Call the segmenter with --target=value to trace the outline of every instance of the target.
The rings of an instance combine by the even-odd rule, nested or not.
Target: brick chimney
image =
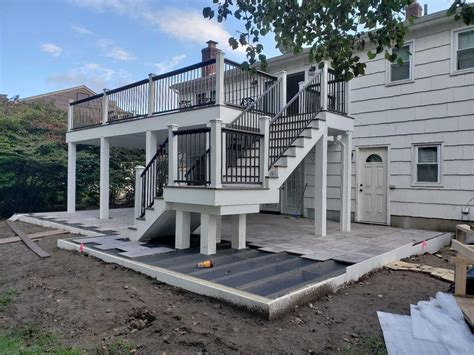
[[[421,17],[423,14],[422,6],[416,1],[418,0],[413,0],[411,4],[406,8],[406,19],[410,18],[411,16],[416,17]]]
[[[210,59],[215,59],[218,48],[215,46],[219,43],[218,42],[211,40],[210,40],[206,42],[208,46],[204,48],[201,50],[202,56],[202,62],[206,61]],[[203,67],[203,75],[206,75],[215,74],[216,70],[216,65],[214,64],[209,66]]]

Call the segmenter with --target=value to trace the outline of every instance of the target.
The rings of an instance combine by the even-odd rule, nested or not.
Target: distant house
[[[65,89],[47,93],[33,96],[22,99],[21,101],[28,102],[42,101],[47,102],[51,102],[54,106],[60,110],[67,112],[69,107],[69,101],[71,100],[75,101],[87,98],[97,94],[92,90],[83,84],[79,86]]]

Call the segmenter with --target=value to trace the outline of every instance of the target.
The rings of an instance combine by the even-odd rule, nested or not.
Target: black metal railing
[[[347,82],[343,79],[338,78],[335,73],[332,69],[328,69],[328,86],[327,90],[328,94],[328,111],[336,112],[343,114],[347,114],[346,100],[346,96]]]
[[[141,204],[140,217],[144,216],[146,212],[146,208],[151,208],[154,204],[154,199],[163,196],[163,189],[168,183],[168,139],[166,139],[162,145],[160,145],[156,153],[144,169],[140,176],[141,182]]]
[[[72,115],[73,113],[72,129],[78,129],[82,128],[87,127],[97,126],[102,124],[103,114],[102,108],[103,106],[103,93],[76,101],[72,105]]]
[[[148,113],[148,92],[149,80],[145,79],[140,81],[124,86],[106,92],[107,98],[107,122],[113,122],[138,118],[146,117]]]
[[[269,168],[271,168],[274,164],[291,145],[321,109],[321,73],[317,72],[315,77],[305,84],[299,91],[284,107],[276,116],[272,118],[270,125],[269,148]]]
[[[280,110],[282,106],[281,97],[282,99],[282,82],[280,78],[269,87],[258,98],[245,108],[246,109],[233,120],[228,126],[230,128],[255,132],[259,132],[259,117],[266,116],[274,117]]]
[[[178,148],[177,157],[178,158],[177,165],[176,179],[175,182],[181,183],[185,183],[189,185],[206,185],[210,184],[211,169],[210,156],[210,128],[206,127],[201,128],[180,130],[175,131],[174,133],[177,137],[177,144]]]
[[[261,159],[260,149],[262,144],[263,134],[224,128],[222,130],[222,183],[229,184],[258,184],[262,182],[261,171],[260,173]]]
[[[224,58],[224,100],[225,104],[245,108],[253,102],[259,97],[271,86],[277,81],[277,77],[255,69],[251,70],[242,69],[241,65],[238,63]]]
[[[154,97],[153,114],[166,113],[214,105],[216,101],[216,59],[209,59],[211,60],[199,63],[164,74],[153,77],[153,85]]]

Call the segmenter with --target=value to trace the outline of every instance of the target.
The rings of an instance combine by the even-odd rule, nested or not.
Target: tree
[[[265,67],[267,58],[263,53],[264,48],[260,38],[271,32],[274,32],[277,48],[297,54],[310,47],[309,56],[312,63],[330,59],[336,74],[349,80],[365,73],[365,65],[357,54],[369,48],[376,48],[367,52],[368,59],[373,59],[378,54],[385,52],[386,59],[392,62],[401,61],[390,49],[402,47],[408,29],[403,10],[413,1],[409,0],[354,0],[350,1],[320,0],[289,0],[285,1],[267,0],[213,0],[214,6],[203,8],[203,17],[210,19],[216,17],[219,23],[231,16],[244,23],[244,28],[238,37],[229,37],[229,43],[232,48],[245,47],[248,60],[245,65],[252,65],[258,61]],[[465,0],[455,0],[446,14],[454,15],[456,20],[462,20],[468,25],[474,22],[474,8]]]
[[[67,160],[67,148],[65,141],[67,126],[67,115],[50,104],[44,103],[26,103],[14,98],[10,99],[0,98],[0,216],[7,216],[17,212],[26,212],[64,210],[66,202]],[[144,152],[140,150],[130,150],[122,148],[112,148],[110,161],[111,199],[112,204],[132,205],[135,179],[134,166],[144,163]],[[98,205],[99,197],[99,147],[79,145],[77,153],[77,200],[78,208],[90,208]]]

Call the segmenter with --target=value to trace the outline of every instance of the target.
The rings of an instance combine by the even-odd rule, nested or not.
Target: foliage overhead
[[[365,50],[369,59],[375,58],[377,54],[385,52],[385,58],[392,62],[401,61],[390,49],[402,47],[408,29],[403,10],[413,1],[409,0],[357,0],[345,1],[323,0],[288,0],[284,1],[266,0],[213,0],[214,6],[203,8],[203,16],[208,19],[217,18],[218,23],[224,21],[229,17],[234,17],[245,25],[238,37],[229,37],[229,44],[234,50],[240,46],[245,48],[248,60],[245,65],[251,65],[259,61],[265,68],[267,59],[263,52],[261,37],[272,31],[275,36],[276,47],[286,52],[301,53],[305,48],[309,48],[309,57],[312,62],[320,62],[324,60],[331,60],[331,64],[337,74],[349,80],[365,73],[365,65],[357,54]],[[447,14],[463,20],[467,24],[474,22],[474,9],[464,0],[455,0]]]

